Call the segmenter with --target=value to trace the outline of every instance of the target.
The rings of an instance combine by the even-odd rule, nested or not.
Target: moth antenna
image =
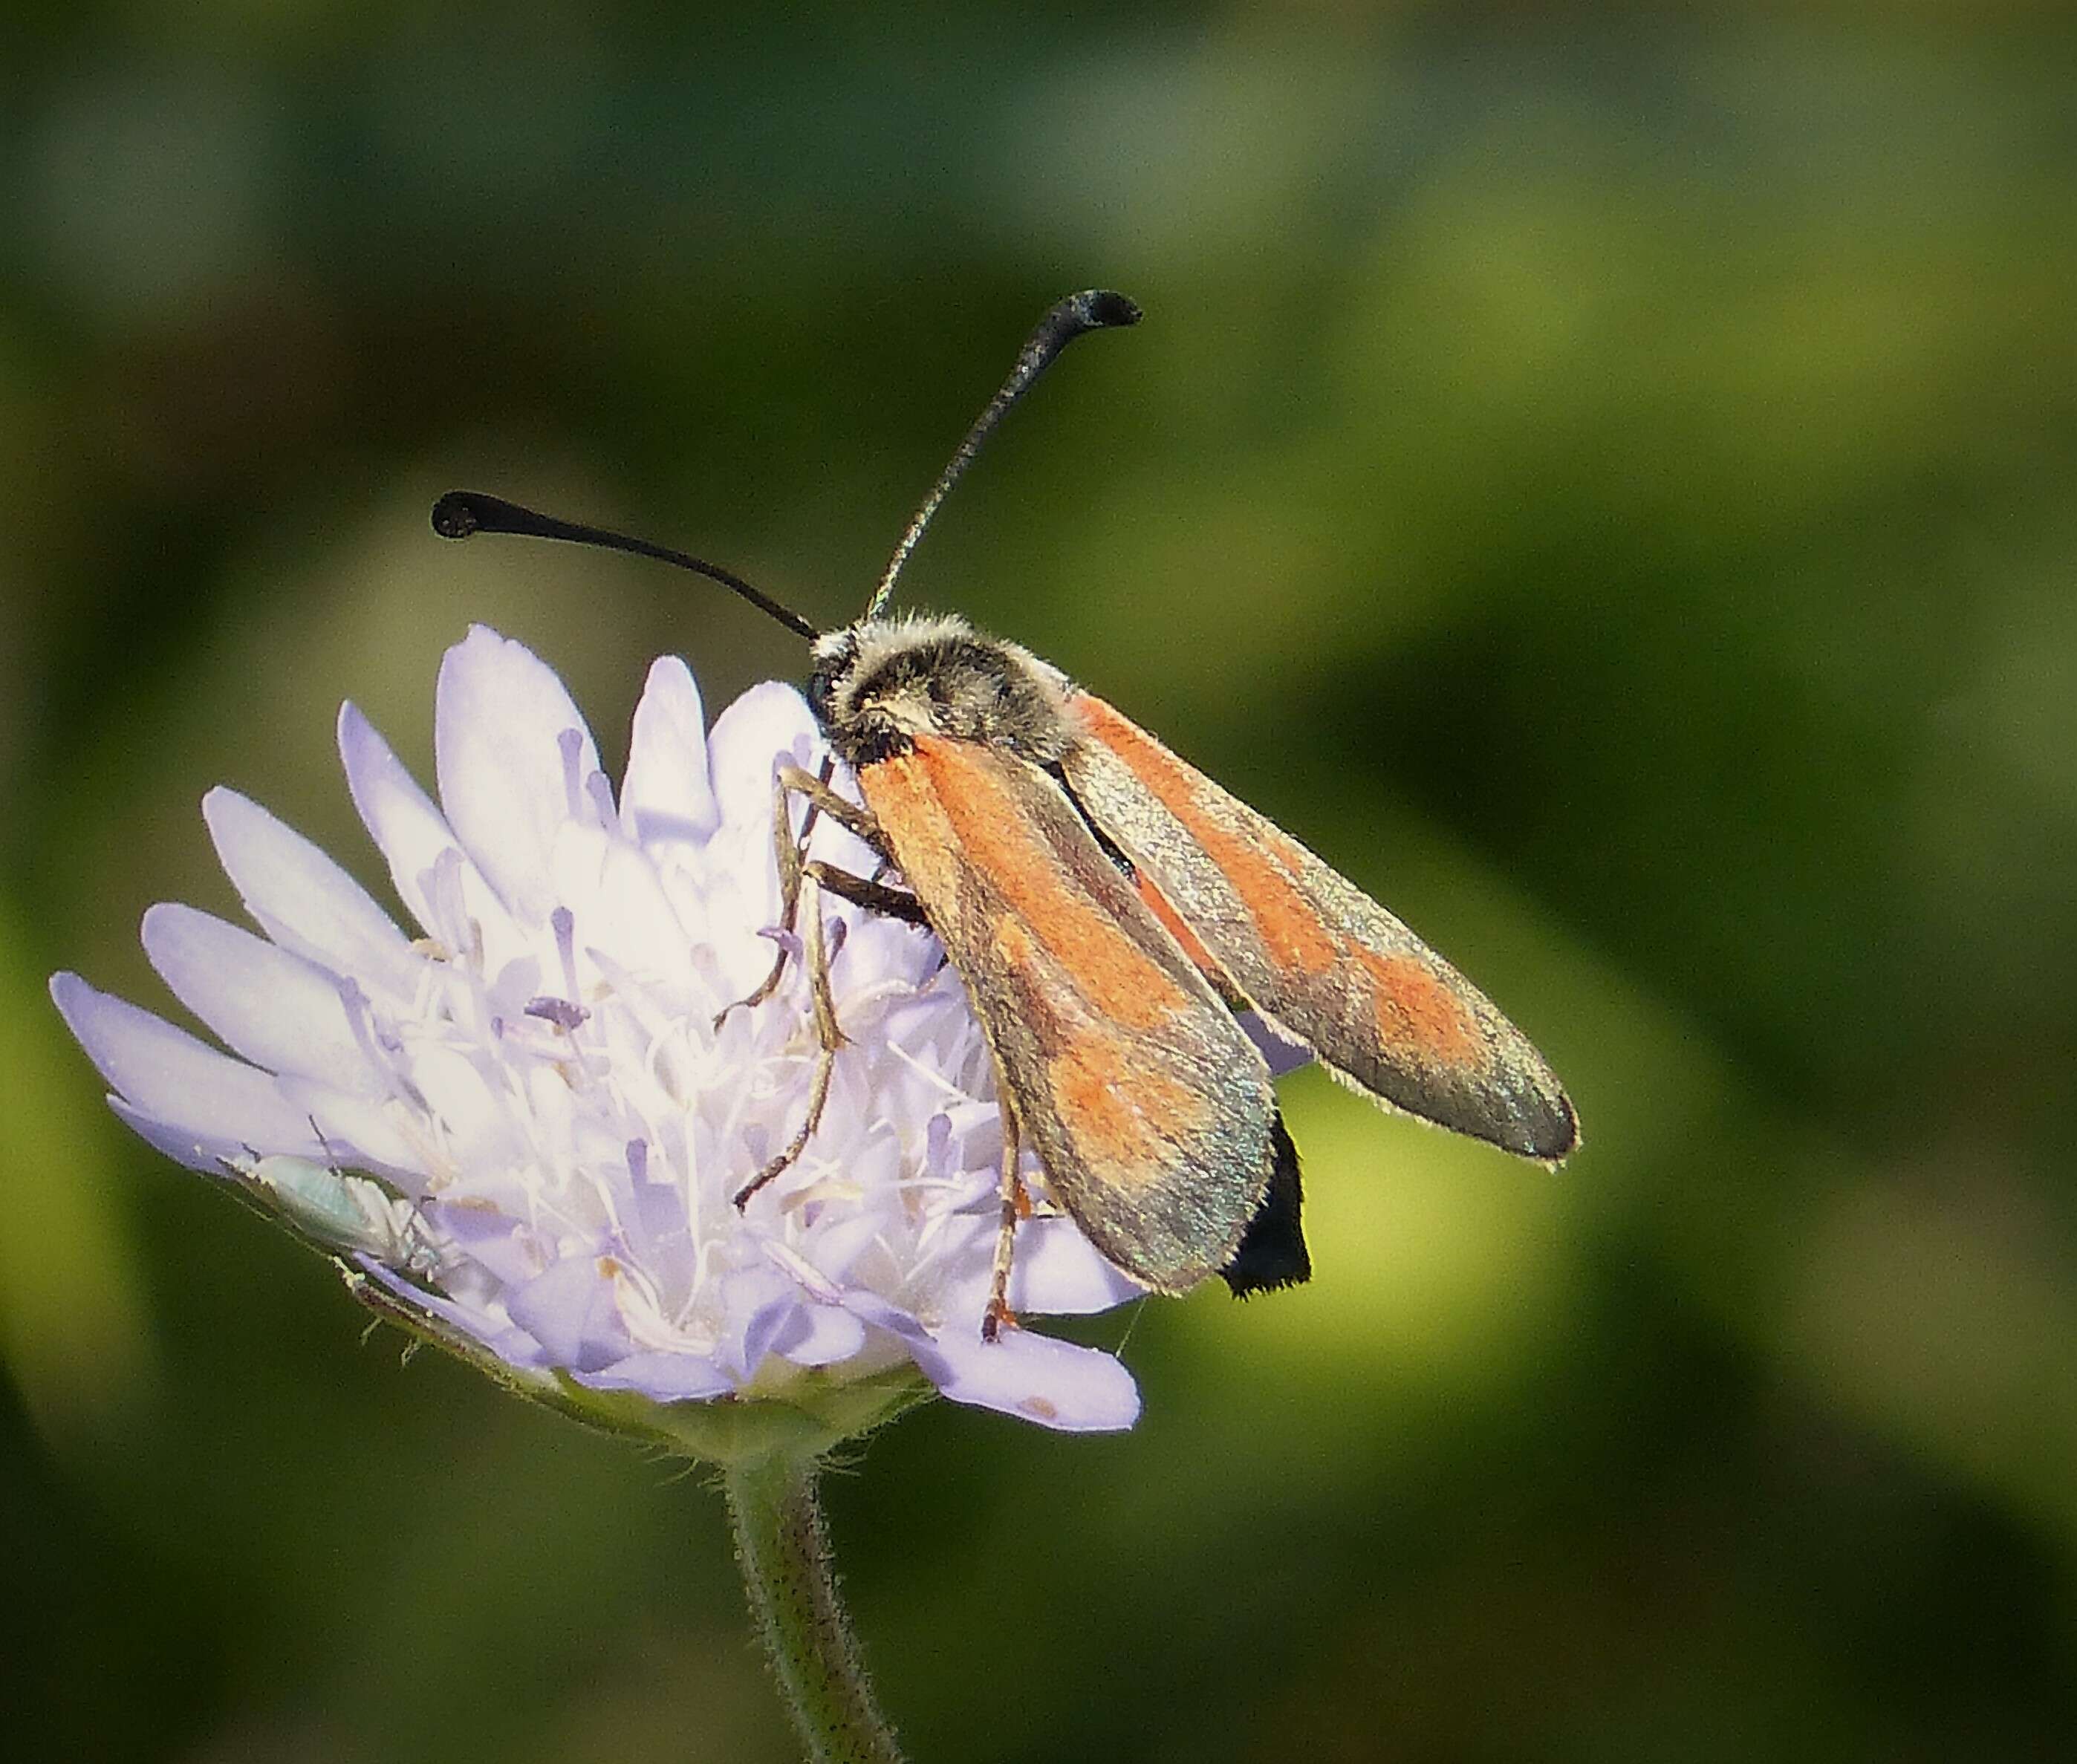
[[[899,574],[940,504],[968,468],[984,442],[1011,408],[1071,341],[1091,331],[1135,325],[1143,315],[1141,308],[1126,296],[1111,290],[1090,289],[1066,297],[1047,310],[1022,347],[1010,374],[979,415],[909,524],[876,585],[864,616],[868,620],[880,615],[890,599]]]
[[[681,551],[608,530],[561,520],[488,493],[455,489],[442,495],[433,505],[431,518],[434,530],[443,538],[460,541],[481,531],[545,539],[626,552],[659,560],[693,572],[727,588],[810,643],[822,634],[808,619],[773,600],[729,570]]]

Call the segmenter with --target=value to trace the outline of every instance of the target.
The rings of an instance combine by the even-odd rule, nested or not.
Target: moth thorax
[[[809,701],[839,753],[855,768],[906,750],[918,735],[932,735],[998,746],[1042,766],[1061,760],[1074,741],[1063,717],[1063,678],[1022,647],[976,633],[957,618],[918,618],[865,622],[825,637],[816,643],[808,690]]]

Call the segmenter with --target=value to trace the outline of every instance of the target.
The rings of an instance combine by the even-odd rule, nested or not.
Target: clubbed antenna
[[[610,530],[562,520],[485,493],[456,489],[441,495],[431,510],[432,527],[443,539],[464,539],[481,531],[546,539],[623,551],[656,560],[696,572],[730,589],[797,634],[813,642],[822,633],[806,618],[769,597],[733,572],[684,552]]]
[[[1143,317],[1140,307],[1126,296],[1110,290],[1091,289],[1068,296],[1049,309],[1025,344],[1009,377],[977,418],[908,526],[875,589],[864,615],[868,619],[880,615],[890,599],[898,576],[936,510],[972,462],[981,445],[1009,410],[1070,342],[1091,331],[1134,325]]]

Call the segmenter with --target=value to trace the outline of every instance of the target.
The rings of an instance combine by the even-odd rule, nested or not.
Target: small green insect
[[[285,1154],[260,1156],[248,1148],[245,1155],[221,1159],[222,1166],[260,1209],[302,1239],[328,1254],[360,1253],[418,1279],[438,1273],[444,1259],[416,1206],[373,1178]]]

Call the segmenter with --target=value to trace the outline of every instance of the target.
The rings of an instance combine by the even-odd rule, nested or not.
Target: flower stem
[[[780,1454],[726,1471],[725,1487],[739,1566],[762,1641],[810,1764],[902,1764],[893,1734],[877,1708],[855,1637],[842,1604],[815,1484],[818,1467]]]

